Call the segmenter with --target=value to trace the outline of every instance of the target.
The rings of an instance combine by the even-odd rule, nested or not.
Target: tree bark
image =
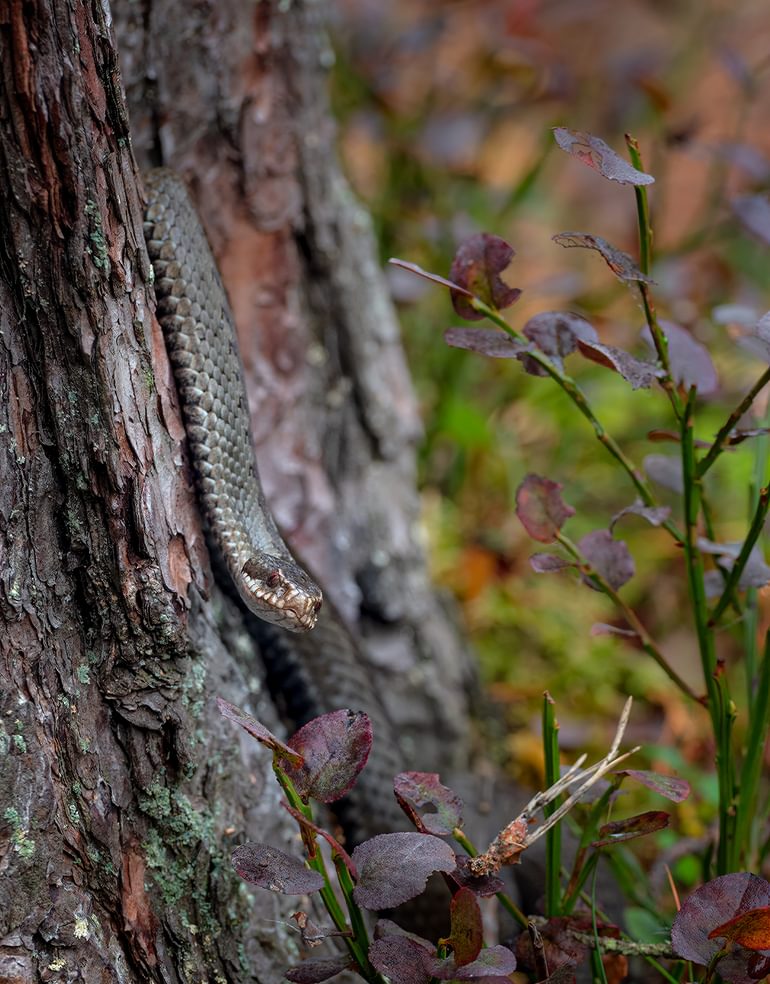
[[[417,534],[414,447],[420,429],[392,310],[382,284],[367,217],[349,194],[336,163],[323,79],[330,59],[317,2],[115,0],[112,11],[98,0],[0,0],[0,388],[0,981],[278,981],[294,947],[282,921],[292,906],[265,892],[250,896],[229,869],[230,849],[247,839],[289,843],[265,755],[216,714],[214,694],[251,707],[266,724],[279,728],[260,682],[253,646],[213,584],[186,460],[178,404],[153,304],[136,164],[167,163],[187,177],[200,207],[234,307],[250,391],[261,473],[278,520],[363,643],[367,657],[417,767],[463,767],[469,752],[468,712],[473,676],[456,632],[430,586]],[[128,108],[121,87],[115,33],[119,42]]]

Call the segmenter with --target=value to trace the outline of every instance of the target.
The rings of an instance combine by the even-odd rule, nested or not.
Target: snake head
[[[309,576],[294,561],[266,554],[248,558],[242,567],[239,592],[249,609],[262,619],[292,631],[300,632],[310,630],[315,626],[322,603],[322,592]]]

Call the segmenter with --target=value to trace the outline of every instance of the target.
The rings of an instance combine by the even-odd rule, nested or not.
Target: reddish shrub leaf
[[[761,548],[757,543],[752,549],[747,562],[739,578],[738,586],[740,590],[745,590],[762,587],[770,581],[770,568],[765,562]],[[743,546],[741,542],[721,544],[712,542],[705,538],[698,538],[697,545],[702,552],[718,556],[720,565],[728,570],[732,568]]]
[[[635,564],[624,541],[615,540],[609,530],[597,530],[585,535],[578,543],[579,550],[598,574],[616,590],[626,583],[635,574]]]
[[[492,329],[454,327],[444,331],[444,340],[449,346],[477,352],[488,357],[499,358],[518,358],[527,351],[525,346],[501,330]]]
[[[565,521],[575,513],[574,508],[563,502],[560,493],[563,485],[533,474],[528,474],[519,486],[516,493],[516,513],[528,533],[533,539],[546,543],[553,542]]]
[[[571,917],[552,917],[542,926],[537,927],[542,945],[542,958],[552,973],[563,967],[574,969],[587,955],[588,947],[574,937],[573,932],[591,932],[590,918],[573,916]],[[537,971],[538,961],[533,951],[532,942],[528,933],[521,933],[516,943],[516,955],[519,963],[531,971]]]
[[[597,341],[598,337],[593,327],[584,318],[571,313],[549,311],[539,313],[528,320],[523,329],[523,333],[561,369],[565,357],[574,352],[579,340]],[[520,356],[528,372],[534,375],[547,375],[544,369],[531,359],[525,356]]]
[[[664,487],[681,494],[684,490],[681,459],[659,454],[652,454],[644,457],[642,464],[645,471],[650,478]]]
[[[601,139],[586,132],[560,127],[553,130],[555,139],[559,147],[599,173],[607,179],[624,184],[642,186],[654,183],[654,177],[638,170],[613,150]]]
[[[352,859],[359,872],[359,881],[353,893],[355,901],[364,908],[376,910],[395,907],[419,895],[424,889],[429,875],[435,871],[452,872],[455,868],[455,856],[450,846],[436,836],[412,832],[399,832],[378,835],[357,846],[353,852]]]
[[[516,968],[516,958],[513,952],[505,946],[495,945],[481,950],[477,959],[471,963],[461,966],[457,965],[453,958],[443,960],[436,958],[430,962],[429,966],[433,976],[440,980],[477,980],[491,978],[508,977]]]
[[[301,754],[289,747],[272,733],[253,717],[221,698],[216,697],[218,708],[223,716],[236,723],[260,742],[269,748],[287,763],[297,766],[301,766],[303,761]]]
[[[565,964],[557,969],[553,974],[550,974],[548,978],[538,984],[575,984],[577,979],[575,970],[572,966]]]
[[[722,941],[708,938],[712,931],[737,916],[749,911],[770,905],[770,884],[762,878],[747,872],[742,872],[717,877],[699,888],[684,902],[673,923],[671,936],[672,948],[678,956],[705,966],[722,947]],[[758,966],[768,954],[761,955],[746,949],[737,949],[718,962],[718,972],[722,978],[735,984],[755,984],[762,975],[757,976]]]
[[[484,316],[472,307],[468,299],[468,292],[499,311],[508,307],[520,298],[521,290],[510,286],[501,279],[501,275],[508,267],[514,255],[514,250],[504,239],[487,233],[479,233],[462,242],[455,255],[449,276],[462,290],[452,290],[452,301],[456,314],[468,320],[481,320]]]
[[[342,972],[353,967],[353,963],[349,955],[341,955],[333,958],[310,960],[306,960],[300,964],[287,970],[284,975],[292,984],[318,984],[333,977]]]
[[[462,888],[453,895],[450,905],[450,935],[447,943],[452,947],[455,964],[459,967],[472,963],[480,953],[483,942],[483,930],[481,912],[474,892],[467,888]]]
[[[505,883],[496,875],[492,874],[477,876],[471,873],[469,867],[470,858],[465,855],[456,855],[456,861],[457,867],[450,875],[453,881],[460,887],[468,888],[480,897],[488,897],[505,890]]]
[[[617,774],[631,778],[669,800],[677,803],[685,800],[690,794],[690,786],[687,781],[674,776],[664,775],[646,770],[619,770]]]
[[[532,569],[537,573],[547,573],[560,571],[566,568],[575,566],[574,562],[557,555],[545,553],[538,553],[533,555],[529,558]]]
[[[752,951],[770,951],[770,905],[750,910],[735,917],[724,924],[716,928],[709,933],[709,939],[721,937]]]
[[[630,818],[618,821],[613,821],[603,825],[599,829],[599,839],[593,842],[594,847],[605,846],[638,838],[665,828],[670,824],[670,814],[660,811],[649,811]]]
[[[609,528],[611,533],[616,523],[624,516],[631,514],[641,516],[652,525],[657,527],[663,524],[670,517],[671,510],[669,506],[655,507],[648,507],[638,498],[635,502],[621,510],[613,516]]]
[[[768,312],[750,327],[750,331],[738,338],[738,344],[753,355],[763,361],[770,363],[770,312]]]
[[[765,245],[770,245],[770,201],[765,195],[742,195],[733,199],[731,203],[733,211],[744,227]]]
[[[255,842],[250,842],[239,847],[232,853],[232,865],[238,875],[248,882],[278,893],[290,895],[302,895],[317,891],[324,886],[324,879],[319,873],[306,867],[303,862],[271,846]]]
[[[599,252],[617,278],[626,283],[634,282],[655,283],[651,279],[640,271],[630,256],[624,252],[614,247],[601,237],[579,232],[564,232],[553,236],[551,240],[566,248],[576,247],[592,249]]]
[[[394,780],[394,790],[397,800],[409,817],[416,818],[415,826],[423,827],[428,833],[439,835],[448,835],[457,827],[462,826],[462,800],[452,790],[441,783],[437,773],[407,772],[396,776]]]
[[[632,389],[649,388],[655,380],[662,375],[662,370],[655,364],[640,360],[621,349],[596,342],[588,342],[581,340],[578,344],[581,352],[585,357],[618,373],[631,385]]]
[[[427,984],[431,977],[428,967],[433,954],[422,945],[410,937],[399,935],[389,935],[371,943],[368,953],[369,959],[376,970],[383,974],[394,984]]]
[[[303,765],[285,769],[304,799],[311,797],[325,803],[330,803],[342,797],[350,790],[368,758],[372,741],[371,722],[365,713],[343,709],[326,714],[310,721],[296,732],[289,740],[289,746],[303,758]]]
[[[473,296],[471,292],[466,290],[460,285],[440,276],[427,271],[416,264],[396,258],[390,258],[388,262],[392,265],[401,268],[439,285],[444,286],[455,292],[462,294],[470,298]]]
[[[673,380],[687,389],[694,385],[701,396],[712,395],[718,388],[718,377],[708,350],[685,329],[670,321],[660,319],[659,323],[668,340],[668,352]],[[642,332],[642,337],[650,348],[654,350],[654,345],[649,328],[645,326]]]

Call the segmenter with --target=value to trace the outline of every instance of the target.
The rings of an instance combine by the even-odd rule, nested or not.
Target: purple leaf
[[[577,980],[575,968],[567,964],[565,964],[556,969],[554,973],[550,974],[548,978],[538,984],[573,984]]]
[[[427,271],[416,264],[396,258],[390,258],[388,262],[392,265],[408,271],[439,285],[450,288],[450,290],[463,294],[469,298],[473,296],[471,292],[466,290],[461,286],[440,276]]]
[[[455,327],[446,330],[444,334],[444,340],[449,346],[477,352],[488,357],[499,358],[518,358],[527,351],[525,346],[501,330],[492,329]]]
[[[354,900],[364,908],[376,910],[398,906],[420,894],[424,889],[429,875],[435,871],[452,872],[455,867],[455,856],[450,846],[436,836],[411,832],[399,832],[378,835],[357,846],[353,852],[352,859],[359,872],[358,884],[353,893]]]
[[[469,867],[470,857],[463,855],[456,855],[456,861],[457,867],[450,875],[453,881],[460,887],[468,888],[480,897],[488,897],[505,890],[505,883],[496,875],[492,874],[477,876],[470,873]]]
[[[612,531],[617,522],[624,516],[629,514],[638,515],[642,517],[653,526],[657,527],[663,524],[670,517],[671,510],[669,506],[655,507],[650,507],[645,505],[641,500],[637,499],[635,502],[616,513],[612,518],[609,529]]]
[[[536,553],[529,558],[532,569],[537,573],[547,573],[560,571],[567,568],[576,566],[574,562],[557,555],[545,553]]]
[[[574,352],[579,340],[590,342],[599,340],[597,334],[588,321],[576,314],[553,311],[539,313],[528,320],[523,329],[523,333],[561,369],[563,358]],[[534,375],[547,375],[544,369],[530,358],[520,356],[528,372]]]
[[[553,130],[555,139],[559,147],[599,173],[611,181],[638,186],[644,186],[654,183],[654,177],[638,170],[613,150],[601,139],[586,132],[558,127]]]
[[[738,586],[740,590],[745,590],[762,587],[770,581],[770,567],[766,564],[760,546],[755,544],[739,579]],[[702,552],[718,556],[721,567],[731,569],[739,555],[743,546],[742,542],[721,544],[712,542],[705,538],[699,538],[697,542],[698,547]]]
[[[481,911],[474,892],[467,888],[462,888],[453,895],[450,905],[450,935],[447,944],[452,947],[454,962],[458,968],[471,963],[479,956],[483,942],[483,929]]]
[[[594,570],[614,589],[618,589],[634,576],[635,570],[634,562],[625,543],[614,539],[608,530],[597,530],[585,535],[578,543],[578,548]]]
[[[221,698],[217,697],[218,709],[223,716],[237,724],[280,757],[286,763],[301,766],[303,761],[301,754],[289,747],[272,733],[253,717]]]
[[[599,252],[617,278],[625,283],[635,282],[654,283],[651,279],[640,271],[630,256],[624,252],[614,247],[601,237],[579,232],[564,232],[553,236],[551,240],[566,248],[576,247],[592,249]]]
[[[392,984],[426,984],[432,976],[428,968],[432,953],[416,941],[406,936],[393,935],[373,941],[369,948],[368,957],[375,969],[388,978]]]
[[[618,821],[613,821],[601,826],[598,832],[599,838],[593,842],[593,847],[600,847],[628,841],[666,828],[669,824],[671,818],[669,814],[661,811],[649,811],[642,814]]]
[[[694,385],[701,396],[712,395],[718,388],[718,380],[717,373],[708,350],[681,326],[660,318],[659,323],[668,340],[668,353],[672,376],[675,382],[687,389]],[[646,325],[642,332],[642,337],[650,348],[654,350],[654,344],[649,329]]]
[[[232,855],[232,864],[237,874],[246,881],[274,892],[290,895],[304,895],[318,890],[324,886],[324,879],[319,873],[306,867],[303,862],[271,846],[255,842],[249,842],[237,848]]]
[[[462,800],[452,790],[440,783],[437,773],[407,772],[396,776],[394,780],[394,791],[397,799],[407,815],[416,820],[415,825],[420,826],[429,833],[439,835],[450,835],[455,828],[462,826]]]
[[[451,958],[444,960],[436,958],[429,963],[432,975],[440,980],[476,980],[491,977],[508,977],[516,968],[516,958],[513,952],[505,946],[495,945],[486,948],[480,952],[478,958],[473,962],[463,966],[456,965],[456,961]]]
[[[560,493],[563,485],[533,474],[528,474],[519,486],[516,493],[516,513],[528,533],[533,539],[546,543],[553,542],[565,521],[575,513],[574,508],[563,502]]]
[[[289,740],[289,746],[303,758],[303,765],[298,768],[286,768],[287,773],[304,799],[311,797],[325,803],[330,803],[342,797],[349,791],[366,762],[371,748],[372,732],[370,720],[365,713],[343,709],[326,714],[310,721],[296,732]]]
[[[661,774],[646,770],[620,770],[616,774],[633,779],[671,801],[678,803],[684,801],[690,794],[690,787],[688,782],[680,778]]]
[[[664,487],[681,494],[684,490],[681,459],[659,454],[646,455],[642,463],[645,471],[650,478]]]
[[[765,362],[770,363],[770,312],[766,312],[752,327],[750,331],[738,338],[738,344],[751,354]]]
[[[349,955],[340,955],[340,956],[324,959],[306,960],[294,967],[288,969],[283,976],[293,984],[318,984],[352,967],[353,963]]]
[[[581,340],[578,344],[581,352],[585,357],[618,373],[631,385],[632,389],[649,388],[656,379],[664,374],[658,365],[637,359],[624,350],[611,346],[607,346],[597,342],[590,343]]]
[[[501,310],[510,306],[520,297],[521,290],[510,286],[501,279],[501,274],[507,269],[514,255],[513,247],[501,238],[487,233],[479,233],[462,242],[455,255],[449,276],[461,289],[452,291],[452,301],[456,314],[468,320],[481,320],[485,316],[474,309],[467,298],[469,293],[494,309]]]
[[[678,956],[705,966],[723,945],[720,939],[709,939],[709,934],[716,928],[744,912],[770,905],[770,884],[762,878],[747,872],[740,872],[717,877],[699,888],[684,902],[673,923],[671,937],[672,947]],[[724,980],[738,984],[756,984],[757,955],[745,949],[736,949],[718,963],[718,972]],[[763,955],[767,956],[770,951],[765,951]]]
[[[770,245],[770,200],[764,195],[743,195],[732,199],[731,206],[733,211],[743,226],[761,242],[766,245]]]

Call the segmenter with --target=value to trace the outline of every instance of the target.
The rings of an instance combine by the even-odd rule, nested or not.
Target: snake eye
[[[266,579],[266,583],[268,587],[273,588],[277,587],[281,579],[281,575],[279,570],[273,570],[267,575]]]
[[[322,601],[318,600],[314,603],[313,607],[313,611],[316,615],[319,612],[322,606]]]

